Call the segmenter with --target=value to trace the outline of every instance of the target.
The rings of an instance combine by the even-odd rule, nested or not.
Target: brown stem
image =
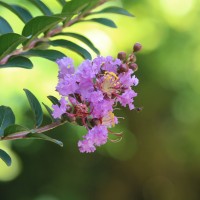
[[[18,132],[12,135],[0,138],[0,140],[13,140],[25,138],[29,133],[38,134],[48,131],[57,127],[61,125],[62,125],[68,121],[60,122],[62,121],[57,121],[59,122],[54,122],[51,124],[49,124],[45,126],[38,128],[26,131]]]

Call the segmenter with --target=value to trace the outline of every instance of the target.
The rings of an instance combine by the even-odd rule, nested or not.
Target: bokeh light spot
[[[175,16],[183,16],[188,14],[191,10],[193,6],[194,2],[194,0],[161,0],[161,5],[164,11],[165,12],[170,15]]]

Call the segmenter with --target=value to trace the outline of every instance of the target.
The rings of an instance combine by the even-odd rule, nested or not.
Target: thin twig
[[[28,134],[32,133],[35,134],[39,134],[53,129],[66,123],[67,121],[62,122],[60,121],[56,122],[55,122],[51,124],[46,125],[42,127],[30,130],[19,132],[13,134],[5,137],[1,137],[0,140],[13,140],[25,138]]]

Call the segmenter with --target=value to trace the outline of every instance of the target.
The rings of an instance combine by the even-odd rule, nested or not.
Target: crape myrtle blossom
[[[107,129],[114,126],[118,123],[118,119],[114,114],[114,108],[119,104],[124,107],[128,105],[130,110],[135,108],[133,103],[137,93],[131,87],[138,85],[138,79],[133,74],[137,67],[134,51],[136,52],[134,44],[133,53],[127,58],[125,52],[119,52],[117,60],[110,56],[105,57],[99,56],[93,60],[86,60],[75,70],[72,58],[65,57],[56,61],[59,67],[58,82],[56,89],[61,96],[59,105],[52,105],[53,111],[52,116],[55,118],[66,119],[71,122],[75,122],[80,125],[85,126],[88,132],[78,143],[79,151],[88,153],[96,151],[96,147],[106,144],[109,134],[114,134]]]

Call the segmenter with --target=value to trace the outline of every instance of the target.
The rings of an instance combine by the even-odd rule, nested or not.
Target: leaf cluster
[[[47,5],[40,0],[27,0],[43,13],[43,15],[34,17],[28,9],[22,6],[14,4],[10,4],[5,1],[0,1],[0,6],[13,12],[24,24],[21,35],[13,32],[12,25],[4,18],[0,15],[0,68],[11,67],[20,67],[30,69],[34,66],[29,58],[34,56],[45,58],[49,60],[54,61],[67,55],[59,51],[54,49],[54,47],[61,47],[73,51],[85,59],[91,59],[91,55],[90,52],[81,46],[71,41],[70,39],[74,38],[79,40],[88,46],[91,50],[97,54],[101,54],[100,53],[90,40],[81,34],[67,31],[67,28],[75,24],[82,22],[87,22],[98,23],[113,28],[117,27],[115,23],[110,19],[102,17],[96,17],[97,15],[101,15],[107,13],[111,13],[120,14],[128,16],[133,16],[121,7],[112,6],[104,8],[98,11],[92,11],[97,7],[101,6],[107,0],[73,0],[69,1],[61,0],[57,0],[61,6],[61,10],[60,13],[54,13],[49,5]],[[57,36],[62,36],[62,39],[55,39]]]

